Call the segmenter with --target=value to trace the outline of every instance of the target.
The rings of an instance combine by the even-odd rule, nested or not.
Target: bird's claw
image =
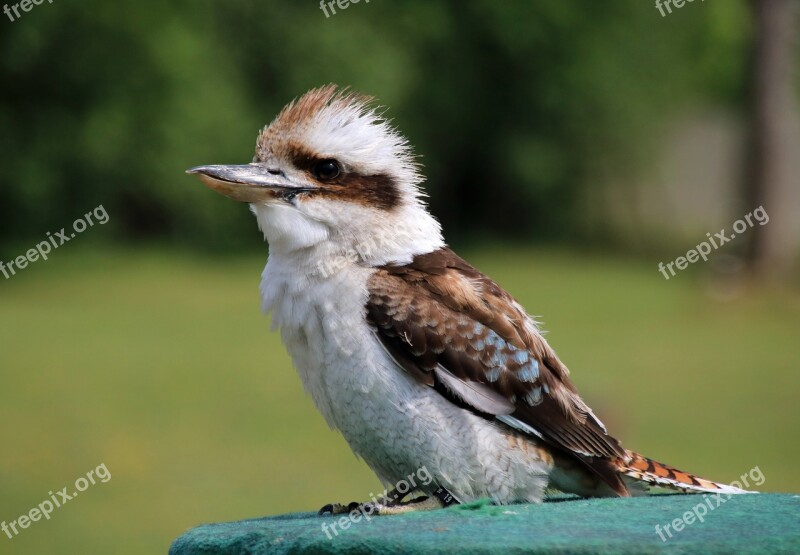
[[[335,515],[343,514],[352,512],[354,510],[358,510],[362,504],[356,502],[352,502],[346,505],[344,505],[339,503],[327,504],[321,508],[318,512],[318,516],[325,516],[326,514]]]

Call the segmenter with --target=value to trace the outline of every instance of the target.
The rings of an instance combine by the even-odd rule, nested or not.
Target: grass
[[[107,484],[98,483],[13,539],[0,535],[3,553],[88,552],[163,553],[178,534],[195,524],[314,509],[327,502],[361,499],[378,490],[377,481],[337,434],[329,431],[304,392],[279,339],[259,310],[257,287],[265,256],[203,259],[164,251],[83,252],[75,249],[0,282],[0,318],[3,340],[0,356],[0,519],[10,522],[89,471],[104,462],[113,477]],[[755,291],[725,302],[713,299],[690,273],[665,282],[652,263],[563,252],[486,249],[468,253],[466,257],[508,289],[534,314],[542,317],[551,343],[572,370],[574,381],[613,433],[630,448],[716,480],[731,481],[758,464],[766,479],[763,491],[797,491],[800,425],[797,323],[800,319],[800,295],[796,292]]]

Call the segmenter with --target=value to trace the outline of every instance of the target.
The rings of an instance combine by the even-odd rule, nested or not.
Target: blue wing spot
[[[499,349],[503,348],[506,344],[505,340],[501,337],[494,331],[489,331],[486,338],[487,342],[492,345]]]
[[[538,362],[536,359],[532,359],[532,360],[520,370],[518,371],[517,375],[520,380],[526,382],[532,383],[537,381],[540,375]]]
[[[486,344],[493,346],[495,350],[491,358],[491,366],[501,367],[505,366],[506,361],[506,357],[503,352],[507,345],[506,341],[496,333],[492,331],[490,331],[485,338]]]
[[[517,362],[518,364],[522,364],[526,363],[529,359],[529,353],[524,350],[516,350],[513,356],[513,360]]]

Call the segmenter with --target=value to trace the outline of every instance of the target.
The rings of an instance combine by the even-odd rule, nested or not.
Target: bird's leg
[[[431,510],[444,507],[444,505],[437,496],[421,496],[406,502],[401,501],[409,494],[401,494],[395,489],[377,499],[377,502],[369,502],[361,503],[353,502],[347,505],[337,503],[326,505],[317,513],[321,516],[327,513],[334,515],[348,513],[355,511],[361,512],[365,514],[390,515],[422,510]]]

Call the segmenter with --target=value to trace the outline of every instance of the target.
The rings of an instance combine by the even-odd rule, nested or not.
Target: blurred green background
[[[290,99],[313,87],[333,82],[376,96],[422,157],[432,211],[444,224],[446,237],[467,259],[499,282],[545,323],[549,338],[592,407],[627,447],[713,479],[730,482],[758,464],[766,478],[763,491],[799,491],[800,420],[798,251],[800,231],[797,32],[780,21],[797,20],[797,2],[789,0],[694,2],[663,16],[651,2],[486,1],[361,1],[326,17],[316,1],[56,2],[35,7],[14,21],[0,13],[0,260],[8,262],[101,204],[110,217],[0,284],[0,521],[11,521],[104,462],[112,476],[12,538],[0,533],[0,553],[164,553],[175,536],[194,524],[316,508],[328,502],[364,499],[378,490],[378,482],[315,411],[268,320],[260,313],[257,285],[268,252],[246,207],[214,195],[183,170],[196,164],[249,162],[257,132]],[[771,219],[667,282],[657,269],[763,203]]]

